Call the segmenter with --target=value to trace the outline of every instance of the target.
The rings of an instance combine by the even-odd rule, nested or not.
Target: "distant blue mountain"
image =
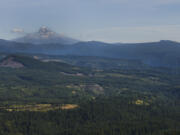
[[[65,55],[86,56],[95,56],[111,58],[120,58],[134,60],[139,60],[146,64],[153,66],[172,67],[180,67],[180,43],[172,41],[164,40],[158,42],[140,43],[122,44],[124,43],[115,44],[111,44],[100,42],[93,41],[89,42],[80,42],[73,44],[69,45],[60,43],[38,44],[40,45],[29,43],[20,43],[12,41],[0,40],[0,52],[3,53],[35,53],[53,55]]]

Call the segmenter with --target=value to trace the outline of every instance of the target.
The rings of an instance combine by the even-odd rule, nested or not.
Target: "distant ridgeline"
[[[146,43],[125,44],[125,43],[114,44],[110,44],[106,43],[91,41],[93,42],[80,42],[71,44],[55,43],[40,44],[26,43],[21,43],[12,41],[0,40],[0,53],[21,53],[36,54],[57,55],[85,56],[100,57],[118,59],[134,60],[142,62],[142,63],[150,66],[161,67],[169,67],[178,68],[180,65],[180,43],[171,41],[165,41]]]

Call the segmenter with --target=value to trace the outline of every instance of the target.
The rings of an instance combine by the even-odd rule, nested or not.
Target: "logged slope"
[[[13,67],[14,65],[12,64],[17,64],[17,66],[24,67],[25,69],[34,70],[51,71],[56,71],[68,73],[79,73],[79,71],[81,71],[85,73],[87,72],[86,69],[80,69],[77,67],[61,62],[43,62],[33,57],[31,57],[23,55],[10,55],[4,58],[0,61],[0,67],[8,67],[15,68]]]
[[[11,56],[8,57],[4,59],[0,62],[0,67],[4,67],[17,68],[22,68],[25,66],[23,64],[17,61],[16,61],[15,57]]]

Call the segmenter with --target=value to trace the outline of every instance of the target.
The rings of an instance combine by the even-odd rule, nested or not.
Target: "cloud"
[[[23,34],[24,34],[24,30],[20,28],[15,28],[11,30],[12,33]]]

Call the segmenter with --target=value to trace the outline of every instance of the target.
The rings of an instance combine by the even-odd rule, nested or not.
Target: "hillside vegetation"
[[[42,59],[35,59],[35,58],[22,55],[11,55],[1,59],[1,64],[5,61],[11,58],[11,61],[19,63],[24,66],[20,68],[5,67],[1,65],[0,70],[0,135],[79,135],[164,135],[180,135],[180,84],[180,74],[171,69],[165,68],[155,68],[149,67],[133,68],[135,67],[127,68],[122,67],[116,68],[91,68],[74,66],[61,62],[43,62]]]

